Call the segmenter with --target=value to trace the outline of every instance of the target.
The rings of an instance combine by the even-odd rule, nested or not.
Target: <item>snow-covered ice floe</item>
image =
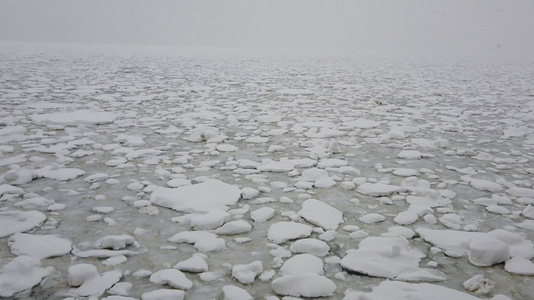
[[[456,299],[529,300],[534,298],[534,108],[533,87],[534,68],[524,65],[407,64],[368,61],[258,58],[207,58],[178,55],[47,52],[4,53],[0,45],[0,297],[19,299],[70,299],[144,300],[165,299],[375,299]]]

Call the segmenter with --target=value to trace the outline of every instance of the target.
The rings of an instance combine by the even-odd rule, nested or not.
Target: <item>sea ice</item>
[[[0,238],[12,235],[19,232],[25,232],[39,226],[46,220],[46,216],[42,213],[37,211],[0,211]]]
[[[197,184],[175,188],[174,189],[161,187],[157,187],[152,193],[151,200],[154,204],[165,207],[170,208],[174,210],[186,212],[209,212],[215,210],[227,210],[229,205],[233,205],[237,203],[241,196],[241,190],[233,185],[227,184],[221,181],[213,179]]]
[[[387,196],[396,193],[406,191],[404,187],[379,183],[363,183],[358,187],[357,191],[362,194],[367,195],[378,197],[381,196]]]
[[[185,297],[185,292],[180,290],[163,289],[159,289],[149,292],[143,293],[141,297],[142,300],[183,300]]]
[[[270,207],[263,207],[258,209],[251,212],[251,218],[256,222],[264,222],[268,220],[274,216],[275,214],[275,209],[274,209]]]
[[[88,110],[76,110],[78,111],[63,112],[59,112],[43,114],[37,114],[31,115],[32,121],[37,124],[56,124],[67,125],[90,124],[104,124],[111,123],[117,118],[114,114],[110,112],[100,112]]]
[[[268,230],[268,239],[273,242],[277,244],[281,244],[290,240],[307,237],[311,235],[312,230],[311,226],[299,223],[293,222],[282,221],[271,225]]]
[[[330,248],[326,242],[319,240],[311,238],[305,239],[300,239],[296,241],[290,246],[290,250],[294,253],[306,253],[318,256],[326,256],[329,252]]]
[[[21,233],[16,233],[9,238],[8,243],[12,253],[18,256],[24,255],[33,257],[40,260],[46,258],[65,255],[70,253],[72,249],[72,244],[69,240],[53,235],[37,235]]]
[[[457,291],[453,289],[428,283],[409,283],[398,281],[383,281],[377,286],[373,288],[372,292],[351,292],[347,293],[343,300],[358,300],[362,299],[379,300],[391,299],[402,300],[424,300],[428,299],[439,300],[447,300],[451,299],[460,300],[481,300],[481,298],[475,297],[468,294]]]
[[[184,261],[182,261],[178,263],[174,266],[174,268],[182,271],[194,273],[199,273],[208,271],[208,266],[204,258],[201,257],[197,255],[194,256]]]
[[[227,285],[222,288],[223,296],[223,300],[254,300],[254,299],[248,292],[241,288],[235,286],[229,285]]]
[[[390,278],[392,279],[396,278],[404,273],[409,272],[419,269],[419,262],[425,256],[422,252],[410,247],[409,242],[405,237],[368,237],[360,242],[358,249],[350,251],[340,262],[343,268],[351,272],[364,274],[369,276]]]
[[[321,227],[326,230],[336,230],[340,224],[344,222],[343,213],[335,208],[321,201],[314,199],[308,199],[302,203],[302,209],[297,213],[307,221],[313,224]]]
[[[232,267],[232,276],[242,284],[249,284],[253,283],[255,279],[263,270],[263,265],[261,261],[255,261],[249,264],[237,264]]]
[[[158,284],[163,285],[167,284],[175,288],[185,290],[190,289],[193,285],[192,281],[187,278],[184,273],[179,270],[175,269],[164,269],[153,273],[149,278],[150,282]]]
[[[43,278],[51,274],[54,268],[42,268],[40,260],[29,256],[22,255],[13,259],[0,269],[0,297],[10,297],[17,293],[31,288],[40,283]]]

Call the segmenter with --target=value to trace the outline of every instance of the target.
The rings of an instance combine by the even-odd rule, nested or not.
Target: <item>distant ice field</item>
[[[534,296],[534,65],[414,63],[329,59],[206,57],[146,54],[115,54],[42,51],[1,51],[0,56],[0,296],[17,299],[253,299],[392,299],[460,299],[527,300]]]

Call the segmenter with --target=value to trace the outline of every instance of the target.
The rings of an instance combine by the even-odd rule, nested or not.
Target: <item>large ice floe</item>
[[[534,128],[533,67],[520,65],[410,64],[372,61],[258,58],[222,58],[180,55],[88,53],[34,51],[30,54],[3,51],[0,45],[0,296],[9,299],[119,300],[206,299],[289,299],[404,300],[451,299],[534,300]]]

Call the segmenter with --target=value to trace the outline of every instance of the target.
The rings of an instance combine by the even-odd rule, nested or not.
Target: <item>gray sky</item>
[[[227,47],[317,51],[334,50],[349,53],[373,53],[386,56],[430,57],[473,57],[534,59],[534,0],[447,0],[361,1],[291,0],[249,1],[159,0],[155,1],[97,0],[86,1],[74,0],[1,0],[0,5],[0,41],[62,42],[120,44],[175,45],[191,47]]]

